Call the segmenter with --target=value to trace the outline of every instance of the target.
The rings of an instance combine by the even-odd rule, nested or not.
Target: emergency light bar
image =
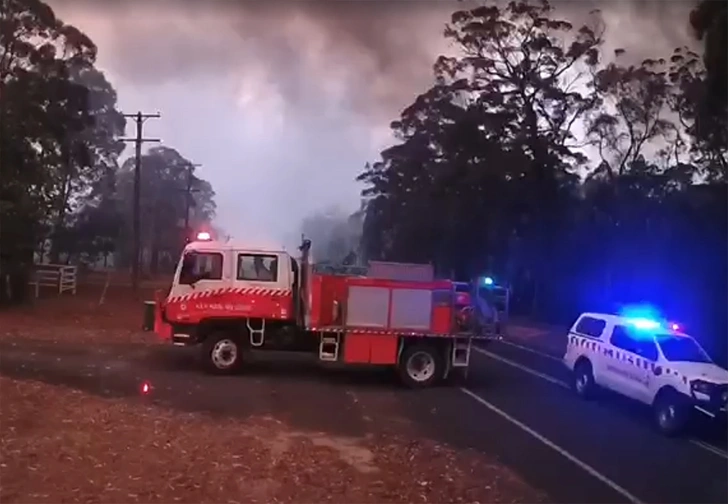
[[[639,330],[653,330],[666,329],[673,332],[678,332],[682,330],[682,326],[679,324],[674,322],[670,322],[663,325],[663,324],[656,320],[645,318],[627,318],[627,323]]]
[[[211,236],[209,232],[199,232],[196,237],[197,240],[202,241],[207,241],[211,240]]]
[[[643,318],[635,318],[631,319],[628,319],[628,323],[638,329],[644,330],[657,329],[660,327],[660,323],[654,320]]]

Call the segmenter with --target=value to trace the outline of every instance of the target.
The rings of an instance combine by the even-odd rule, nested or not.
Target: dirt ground
[[[121,286],[110,289],[102,306],[98,305],[99,286],[81,289],[78,296],[42,299],[33,305],[0,313],[0,503],[59,502],[477,502],[545,502],[546,498],[488,454],[438,441],[436,431],[447,426],[421,427],[432,405],[416,410],[413,397],[379,375],[363,379],[342,375],[329,376],[309,367],[260,367],[238,377],[210,377],[200,374],[189,355],[171,354],[141,330],[141,301]],[[140,299],[151,298],[149,290]]]
[[[90,343],[116,344],[121,343],[141,343],[154,341],[148,334],[141,332],[143,312],[142,300],[154,300],[154,288],[142,288],[138,294],[134,294],[130,288],[125,286],[111,286],[104,292],[103,285],[80,285],[76,296],[66,293],[60,296],[44,291],[40,298],[26,305],[0,311],[0,341],[18,338],[71,344]]]

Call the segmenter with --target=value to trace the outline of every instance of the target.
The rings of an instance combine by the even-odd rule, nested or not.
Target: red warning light
[[[145,395],[150,393],[152,388],[150,383],[148,382],[143,382],[140,388],[141,393]]]

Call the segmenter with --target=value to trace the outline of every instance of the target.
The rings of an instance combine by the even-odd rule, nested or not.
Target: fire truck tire
[[[202,363],[206,371],[211,374],[223,375],[236,373],[241,367],[243,356],[243,347],[236,336],[225,332],[215,332],[207,337],[204,341],[202,347]]]
[[[439,381],[444,376],[444,361],[441,353],[436,346],[425,343],[417,343],[405,347],[401,355],[398,370],[402,383],[409,388],[413,389],[430,387]]]

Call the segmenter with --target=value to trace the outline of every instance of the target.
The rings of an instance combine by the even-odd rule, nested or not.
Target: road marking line
[[[538,440],[570,461],[586,472],[606,485],[629,501],[634,504],[642,504],[640,500],[625,489],[587,464],[556,444],[518,420],[473,392],[465,388],[461,388],[460,390],[481,404]]]
[[[475,351],[489,358],[493,359],[554,384],[565,389],[572,389],[568,383],[532,369],[528,367],[488,351],[482,349],[478,347],[472,347]],[[728,453],[722,449],[700,440],[696,439],[687,439],[690,443],[725,459],[728,459]]]
[[[472,347],[475,351],[493,359],[516,368],[529,374],[533,375],[563,388],[567,389],[571,389],[570,384],[534,370],[530,368],[498,355],[480,348],[478,347]]]
[[[498,343],[506,345],[525,351],[529,352],[554,361],[562,362],[562,359],[530,347],[518,344],[508,341],[500,339],[502,340],[497,340],[497,344]]]
[[[694,445],[708,451],[725,459],[728,460],[728,453],[720,448],[703,441],[695,439],[689,439],[688,441]]]

